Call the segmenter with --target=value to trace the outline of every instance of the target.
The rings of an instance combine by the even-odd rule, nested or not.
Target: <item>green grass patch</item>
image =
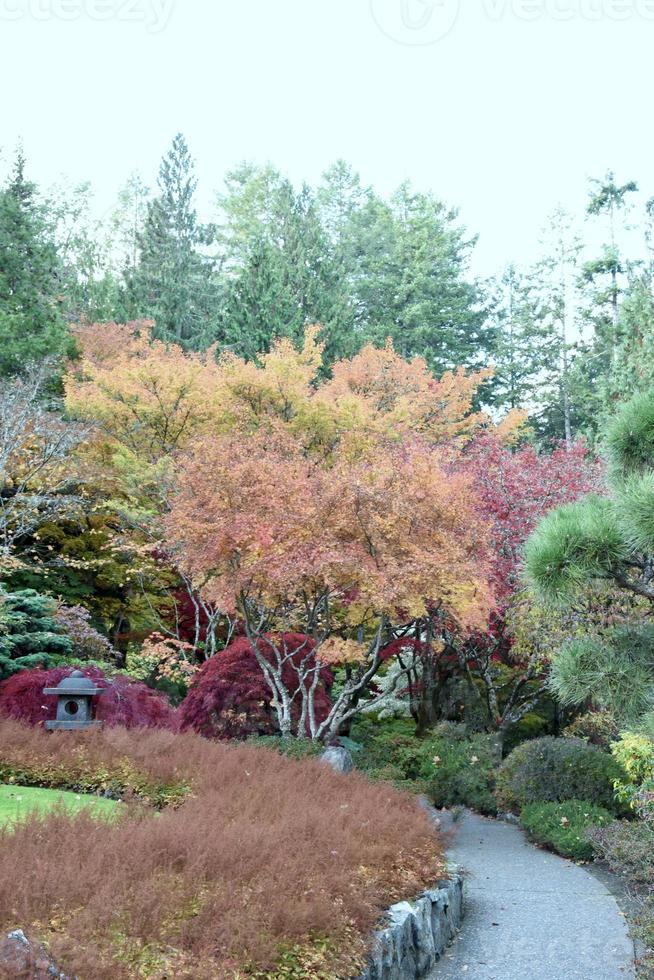
[[[0,784],[0,827],[11,825],[26,818],[31,813],[36,812],[41,815],[46,814],[55,807],[63,807],[73,815],[86,808],[95,816],[109,818],[117,813],[121,804],[109,799],[70,792],[13,785]]]

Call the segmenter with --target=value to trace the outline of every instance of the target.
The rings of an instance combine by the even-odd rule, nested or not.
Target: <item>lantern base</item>
[[[45,722],[45,728],[48,730],[83,730],[91,728],[98,728],[102,727],[103,723],[102,721],[69,721],[54,720]]]

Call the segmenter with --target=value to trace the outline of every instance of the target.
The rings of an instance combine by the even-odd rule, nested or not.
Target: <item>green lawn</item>
[[[31,812],[45,813],[59,803],[73,814],[87,807],[96,815],[106,818],[117,812],[120,804],[115,801],[94,796],[78,794],[64,791],[0,784],[0,827],[24,818]]]

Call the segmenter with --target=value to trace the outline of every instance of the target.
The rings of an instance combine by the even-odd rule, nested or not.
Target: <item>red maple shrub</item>
[[[118,674],[107,678],[102,670],[94,666],[82,667],[82,672],[98,686],[104,688],[103,692],[94,699],[95,717],[109,726],[123,726],[127,728],[156,728],[177,729],[177,714],[164,695],[129,677]],[[57,696],[43,694],[44,688],[56,687],[62,679],[71,673],[72,667],[59,667],[48,670],[26,670],[15,674],[0,684],[0,715],[40,726],[56,717]]]
[[[179,709],[181,731],[192,730],[206,737],[224,740],[246,738],[252,735],[270,735],[278,733],[277,716],[271,705],[271,692],[253,652],[247,637],[239,637],[224,650],[206,662],[196,676],[186,697]],[[283,672],[284,683],[290,691],[297,689],[297,674],[293,665],[298,665],[314,647],[313,641],[303,634],[286,634],[281,638],[289,657]],[[331,672],[326,668],[321,671],[321,678],[315,699],[316,718],[320,723],[329,713],[331,704],[329,694],[333,681]],[[294,721],[298,720],[301,707],[301,698],[297,697],[294,706]],[[258,640],[260,652],[267,657],[265,638]]]
[[[496,438],[487,435],[476,440],[469,448],[465,461],[465,469],[473,475],[482,514],[491,525],[491,544],[492,580],[498,607],[504,606],[518,585],[522,564],[522,549],[528,537],[543,516],[560,505],[574,501],[591,492],[602,492],[602,466],[581,440],[569,447],[564,444],[554,445],[549,453],[539,453],[532,445],[524,445],[515,450],[506,447]]]

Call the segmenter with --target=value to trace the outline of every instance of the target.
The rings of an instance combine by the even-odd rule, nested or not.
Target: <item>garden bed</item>
[[[117,730],[50,736],[8,721],[0,722],[0,772],[28,773],[43,786],[102,776],[110,787],[130,774],[134,785],[187,788],[182,805],[164,807],[155,820],[147,807],[129,804],[114,822],[96,821],[85,813],[33,817],[9,831],[0,831],[0,931],[21,928],[35,941],[44,943],[65,972],[83,979],[173,976],[183,978],[308,977],[327,980],[356,975],[365,965],[370,939],[385,910],[399,900],[419,894],[445,874],[441,846],[427,815],[418,809],[413,798],[354,774],[344,778],[315,760],[295,761],[258,747],[217,745],[192,735]]]

